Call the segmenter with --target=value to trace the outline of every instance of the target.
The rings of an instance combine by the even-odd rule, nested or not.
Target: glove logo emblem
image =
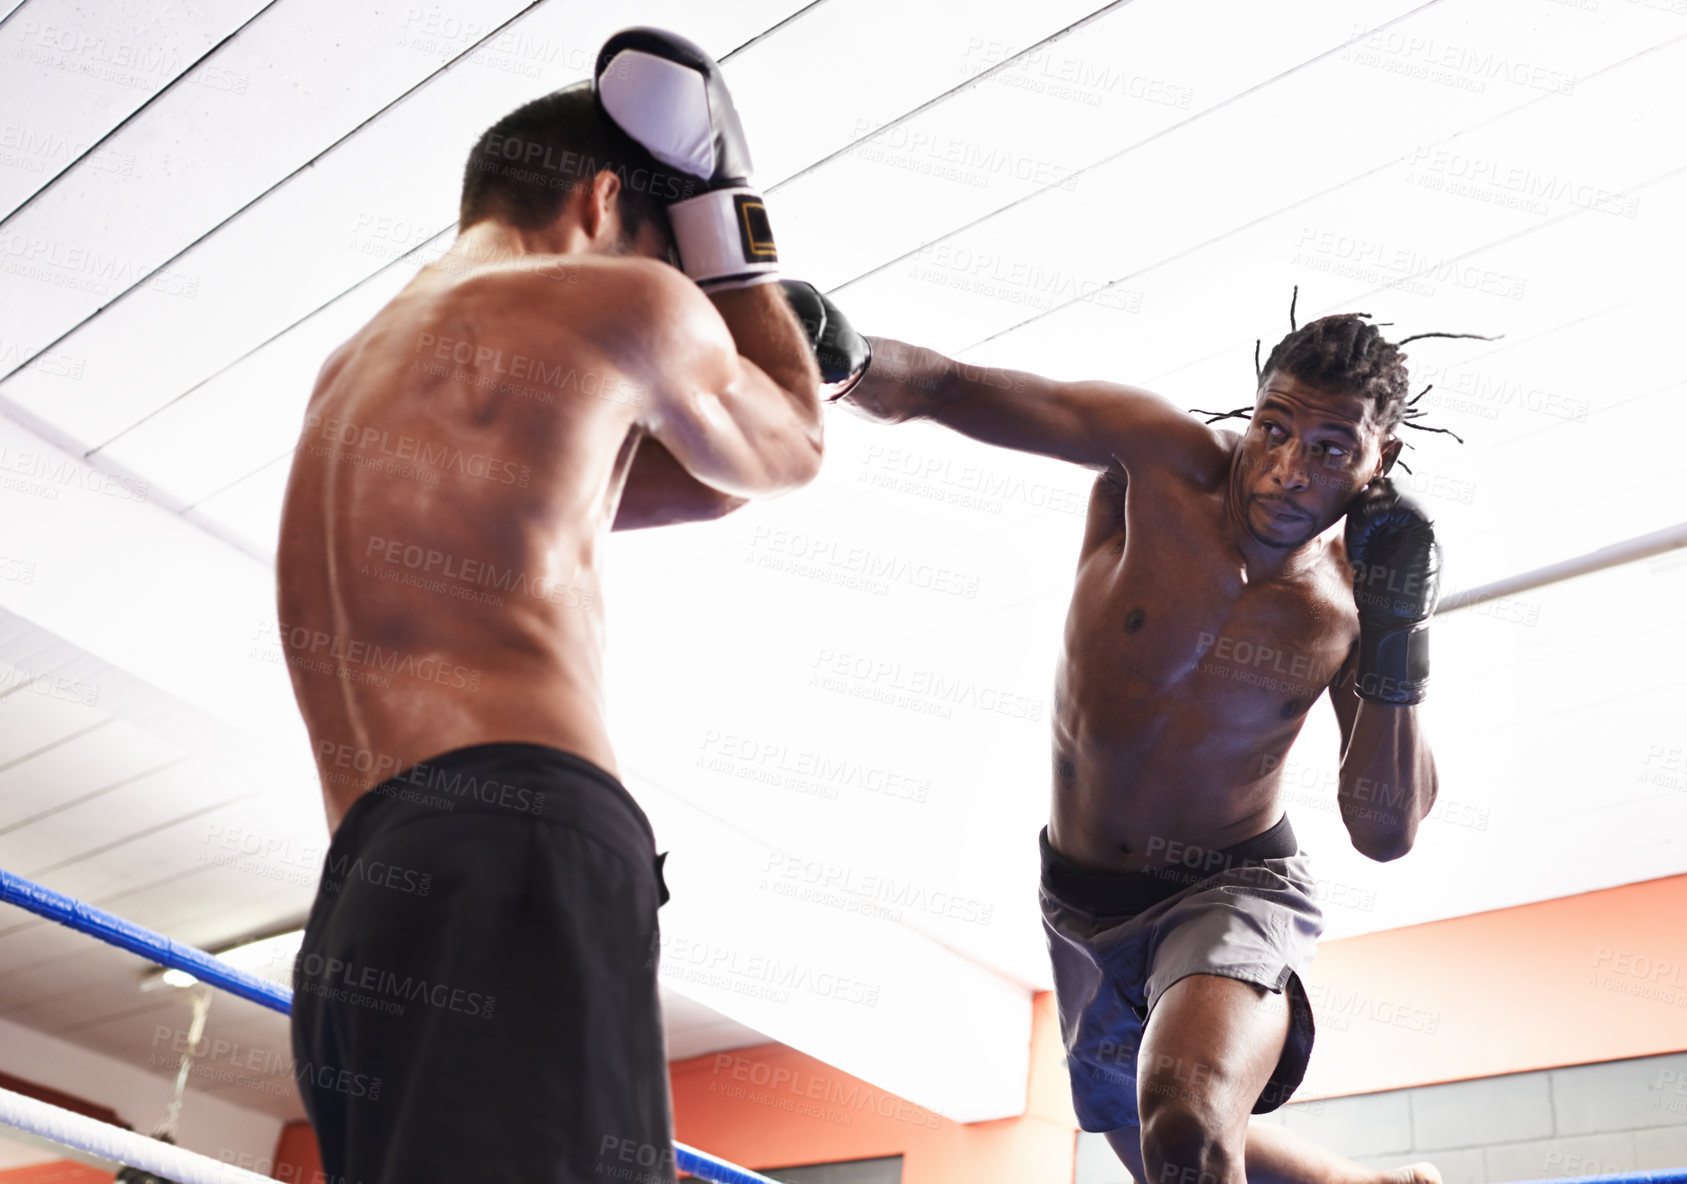
[[[734,200],[745,260],[755,262],[778,262],[770,224],[765,206],[760,197],[751,195],[737,195]]]

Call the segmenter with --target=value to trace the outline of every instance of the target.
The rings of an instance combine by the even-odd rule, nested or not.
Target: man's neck
[[[539,231],[525,231],[497,221],[486,220],[477,223],[460,233],[446,254],[464,264],[475,265],[512,261],[531,256],[550,256],[572,253],[577,248],[568,235],[549,228]]]

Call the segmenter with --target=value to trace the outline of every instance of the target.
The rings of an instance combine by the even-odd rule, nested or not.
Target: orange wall
[[[285,1125],[281,1130],[273,1158],[272,1178],[297,1184],[325,1184],[327,1177],[322,1171],[319,1149],[309,1122],[297,1121]]]
[[[1299,1098],[1337,1096],[1505,1073],[1687,1050],[1687,879],[1684,875],[1320,944],[1307,980],[1320,1030],[1311,1068]],[[1052,993],[1035,997],[1027,1113],[1019,1118],[964,1126],[948,1121],[796,1051],[774,1043],[670,1064],[677,1139],[750,1168],[769,1168],[902,1154],[905,1184],[976,1184],[1071,1181],[1076,1137]],[[275,1156],[277,1178],[306,1184],[321,1179],[315,1144],[303,1123],[285,1128]],[[46,1180],[0,1173],[0,1184],[46,1184]]]
[[[1335,1096],[1521,1071],[1687,1050],[1687,874],[1321,944],[1307,978],[1319,1031],[1311,1069],[1300,1097]]]
[[[111,1184],[115,1177],[114,1173],[70,1160],[58,1160],[37,1164],[0,1171],[0,1184]]]
[[[1297,1099],[1344,1095],[1505,1073],[1687,1050],[1687,875],[1323,943],[1306,979],[1320,1030],[1311,1068]],[[677,1139],[750,1167],[773,1167],[903,1154],[905,1184],[944,1184],[1071,1180],[1075,1130],[1051,993],[1036,998],[1029,1103],[1026,1118],[966,1126],[949,1123],[782,1045],[769,1045],[672,1064]]]
[[[1054,1184],[1073,1179],[1077,1127],[1070,1104],[1052,993],[1042,993],[1035,998],[1027,1113],[1019,1118],[965,1125],[951,1122],[781,1044],[768,1044],[671,1064],[676,1139],[750,1168],[773,1168],[811,1163],[903,1155],[903,1184],[980,1184],[987,1181],[1037,1181]]]

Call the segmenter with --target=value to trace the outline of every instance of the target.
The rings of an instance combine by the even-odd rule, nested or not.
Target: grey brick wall
[[[763,1174],[787,1184],[899,1184],[901,1179],[903,1156],[896,1156],[767,1170]]]
[[[1428,1159],[1441,1170],[1446,1184],[1490,1184],[1687,1166],[1687,1052],[1292,1104],[1257,1121],[1274,1122],[1368,1166],[1386,1169]],[[1075,1184],[1129,1184],[1129,1177],[1100,1135],[1080,1134]]]

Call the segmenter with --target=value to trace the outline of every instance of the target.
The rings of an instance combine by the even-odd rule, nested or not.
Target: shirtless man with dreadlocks
[[[1041,899],[1077,1116],[1084,1130],[1101,1132],[1143,1184],[1439,1182],[1428,1163],[1388,1172],[1362,1168],[1277,1127],[1248,1121],[1282,1104],[1302,1080],[1313,1040],[1313,1017],[1300,977],[1323,926],[1312,877],[1282,807],[1279,771],[1313,704],[1327,689],[1342,735],[1338,806],[1355,848],[1379,862],[1404,856],[1437,796],[1437,775],[1417,710],[1427,688],[1426,627],[1436,599],[1439,556],[1430,519],[1388,481],[1410,410],[1404,353],[1360,313],[1316,319],[1280,341],[1261,370],[1246,432],[1213,429],[1145,390],[1100,381],[1064,383],[1018,372],[964,367],[928,349],[872,338],[873,365],[846,401],[882,423],[929,418],[984,442],[1066,460],[1096,471],[1055,688],[1052,818],[1041,836]],[[1345,516],[1345,536],[1321,537]]]

